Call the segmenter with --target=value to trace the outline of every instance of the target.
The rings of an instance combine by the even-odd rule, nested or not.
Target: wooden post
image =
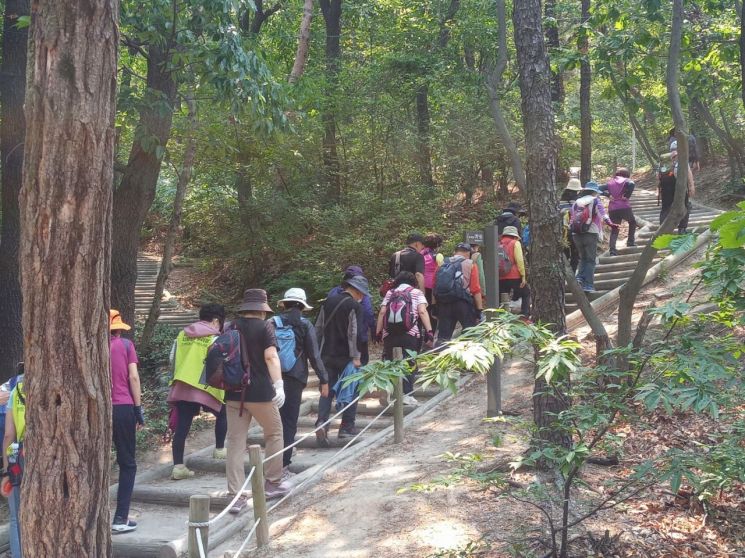
[[[403,383],[401,378],[398,379],[394,387],[394,396],[395,400],[394,405],[394,443],[402,443],[404,436],[404,426],[403,422],[404,418],[403,397]],[[394,347],[392,356],[394,360],[403,360],[403,352],[401,347]]]
[[[206,495],[191,495],[189,505],[189,523],[205,523],[209,521],[210,500],[210,496]],[[188,558],[203,558],[199,551],[199,547],[197,539],[197,527],[189,526],[188,539]],[[208,541],[209,527],[198,527],[203,548],[206,556],[208,549]]]
[[[254,444],[249,447],[249,459],[250,463],[255,470],[252,479],[252,493],[254,516],[254,520],[260,522],[256,530],[256,534],[258,547],[262,547],[267,545],[269,541],[269,527],[267,517],[267,509],[264,485],[264,475],[262,459],[262,451],[260,445]]]
[[[497,225],[488,225],[484,231],[484,258],[486,289],[486,308],[496,308],[504,298],[499,292],[498,255],[497,248],[500,242]],[[497,416],[501,414],[501,360],[495,357],[494,361],[487,375],[487,417]],[[509,309],[509,293],[503,307]],[[493,314],[488,319],[494,319]]]

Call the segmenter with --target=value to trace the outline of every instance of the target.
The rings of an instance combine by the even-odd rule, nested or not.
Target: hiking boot
[[[112,533],[117,534],[129,532],[133,531],[137,528],[137,523],[133,521],[129,520],[125,520],[119,517],[115,517],[112,524]]]
[[[328,425],[322,428],[317,428],[315,431],[317,442],[317,446],[321,448],[330,448],[330,443],[328,439],[328,429],[329,429]]]
[[[617,250],[613,249],[612,248],[609,252],[610,256],[618,256],[618,254]]]
[[[247,508],[248,504],[248,495],[242,494],[229,509],[229,513],[236,515],[240,513]]]
[[[338,438],[341,439],[353,438],[359,434],[359,430],[352,425],[346,426],[342,425],[338,432]]]
[[[407,394],[405,394],[402,399],[403,403],[403,405],[408,406],[417,406],[420,404],[418,400],[411,395]]]
[[[190,478],[195,475],[194,471],[190,470],[186,466],[182,464],[174,465],[171,475],[171,480],[182,480]]]
[[[291,472],[289,468],[289,466],[285,466],[284,468],[283,466],[282,479],[281,477],[282,482],[287,481],[289,481],[292,477],[296,476],[296,473]]]
[[[219,459],[221,460],[226,459],[226,448],[215,448],[212,453],[212,458],[215,459]]]
[[[627,242],[626,246],[629,247],[635,247],[638,245],[634,242]]]
[[[266,499],[270,499],[279,498],[284,496],[289,493],[292,487],[288,482],[284,481],[277,482],[277,483],[266,480],[265,483],[265,493]]]

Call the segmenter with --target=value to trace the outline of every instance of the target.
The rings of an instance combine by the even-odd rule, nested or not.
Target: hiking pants
[[[322,359],[329,377],[329,390],[333,389],[344,369],[351,360],[349,357],[339,357],[323,356]],[[320,396],[319,401],[318,419],[316,425],[322,424],[328,420],[331,414],[331,409],[333,398],[333,394],[330,390],[329,397]],[[357,401],[344,411],[342,415],[342,427],[353,427],[356,419]]]
[[[133,404],[112,405],[113,442],[115,447],[117,463],[119,467],[119,475],[117,495],[117,504],[114,518],[118,518],[126,522],[128,518],[132,493],[137,469],[135,456],[136,446],[136,420]]]
[[[240,416],[241,402],[228,400],[226,404],[227,424],[227,450],[226,467],[228,490],[229,494],[235,494],[240,490],[245,481],[245,470],[244,459],[247,442],[247,435],[252,418],[255,417],[264,432],[265,450],[265,457],[278,454],[264,464],[264,473],[265,479],[273,483],[280,483],[282,476],[282,462],[283,438],[282,423],[278,408],[272,401],[264,402],[244,402],[242,416]]]
[[[20,507],[20,498],[21,486],[13,486],[12,491],[8,499],[9,511],[9,533],[11,558],[22,558],[22,551],[20,535],[20,523],[19,519]]]
[[[477,322],[477,314],[472,301],[462,300],[458,300],[454,302],[438,302],[439,323],[437,337],[438,341],[438,345],[451,339],[457,323],[460,323],[463,329],[475,326]]]
[[[437,304],[433,302],[433,288],[425,288],[425,297],[428,303],[427,310],[430,320],[433,332],[436,332],[438,328],[438,315]]]
[[[685,215],[681,220],[678,225],[678,232],[681,234],[685,233],[688,226],[690,216],[691,206],[688,195],[686,195],[685,203],[686,211]],[[659,221],[660,225],[662,224],[670,212],[672,205],[673,201],[672,199],[668,205],[664,204],[661,206],[660,213]]]
[[[414,337],[404,332],[403,334],[389,335],[385,337],[382,360],[387,361],[393,360],[393,349],[396,347],[401,347],[405,359],[408,351],[413,351],[417,354],[421,349],[422,339]],[[403,388],[404,394],[409,394],[413,391],[416,378],[416,369],[411,374],[403,378]]]
[[[297,431],[297,427],[303,391],[306,386],[302,382],[295,378],[287,375],[283,375],[285,397],[285,401],[283,405],[280,409],[280,414],[282,423],[284,448],[286,448],[294,442]],[[283,466],[286,467],[290,465],[293,451],[293,447],[284,451],[283,458]]]
[[[224,448],[227,431],[227,419],[224,404],[218,414],[211,408],[190,401],[176,401],[174,407],[177,414],[177,422],[172,441],[172,455],[174,465],[183,464],[184,460],[185,441],[190,430],[194,417],[198,415],[202,409],[213,414],[216,418],[215,425],[215,445],[216,449],[220,449]]]
[[[627,246],[633,245],[635,242],[635,233],[637,225],[633,211],[631,208],[609,210],[609,218],[615,223],[620,224],[622,220],[627,222],[629,228],[627,242]],[[615,252],[617,240],[619,233],[619,228],[611,228],[609,243],[610,252]]]
[[[530,290],[527,283],[525,287],[520,287],[522,280],[518,278],[516,279],[501,279],[499,282],[499,293],[512,293],[512,301],[521,299],[521,315],[528,317],[530,314],[530,307],[531,297]]]
[[[594,275],[596,266],[598,237],[596,233],[574,233],[572,237],[579,254],[579,263],[576,277],[584,290],[594,290]]]

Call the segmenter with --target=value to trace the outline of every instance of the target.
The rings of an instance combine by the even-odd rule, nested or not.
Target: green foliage
[[[140,363],[139,367],[142,373],[146,376],[159,379],[161,370],[168,366],[170,352],[174,341],[178,334],[178,329],[166,324],[160,323],[156,325],[150,347],[148,351],[143,353],[138,353]],[[142,324],[138,322],[135,329],[136,333],[136,338],[139,338],[140,329]]]
[[[658,236],[653,243],[653,247],[659,250],[670,249],[674,255],[682,254],[690,251],[695,245],[697,236],[693,233],[681,234],[683,235],[667,234]]]

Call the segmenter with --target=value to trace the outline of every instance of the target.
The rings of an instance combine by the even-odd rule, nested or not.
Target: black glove
[[[433,342],[434,338],[434,335],[432,331],[431,330],[425,332],[424,337],[425,343],[428,343]]]
[[[142,406],[135,406],[134,409],[135,416],[136,420],[139,425],[144,426],[145,422],[145,418]]]

